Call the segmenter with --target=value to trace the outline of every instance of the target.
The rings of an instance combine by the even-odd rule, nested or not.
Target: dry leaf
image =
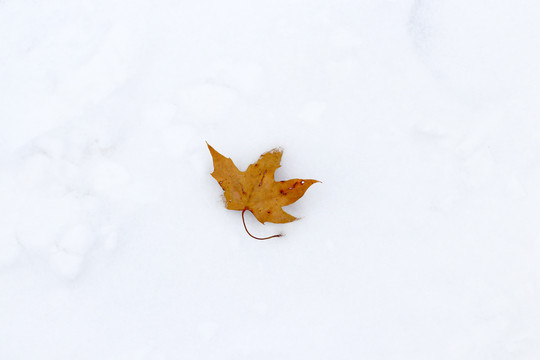
[[[227,209],[242,211],[242,216],[246,210],[250,210],[259,222],[287,223],[297,219],[284,211],[282,207],[293,203],[303,196],[307,189],[313,184],[320,181],[308,179],[295,179],[275,182],[274,177],[275,170],[280,167],[280,162],[282,155],[282,149],[274,149],[261,155],[257,162],[250,165],[246,171],[242,172],[236,167],[230,158],[226,158],[208,144],[207,144],[213,159],[214,170],[211,174],[218,182],[224,191],[225,201]]]

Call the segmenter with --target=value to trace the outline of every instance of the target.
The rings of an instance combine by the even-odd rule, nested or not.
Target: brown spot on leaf
[[[265,176],[266,176],[267,170],[265,170],[258,186],[261,187]]]

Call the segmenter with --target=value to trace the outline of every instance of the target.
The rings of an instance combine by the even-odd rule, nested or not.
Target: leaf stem
[[[264,240],[276,237],[281,237],[282,235],[283,234],[279,234],[267,237],[261,238],[253,236],[248,230],[245,223],[244,214],[247,209],[247,208],[242,211],[242,216],[243,224],[245,229],[248,234],[249,235],[253,238],[259,240]]]

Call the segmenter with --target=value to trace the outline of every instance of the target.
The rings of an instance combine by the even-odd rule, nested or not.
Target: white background
[[[134,1],[2,0],[0,8],[0,359],[386,359],[519,359],[540,359],[540,21],[539,1],[425,0],[311,1]],[[286,211],[303,219],[289,224],[260,224],[249,214],[248,227],[259,237],[285,231],[286,237],[260,242],[246,236],[239,212],[224,209],[221,189],[210,175],[212,164],[205,140],[244,169],[264,152],[280,145],[285,150],[277,179],[310,178],[322,180]]]

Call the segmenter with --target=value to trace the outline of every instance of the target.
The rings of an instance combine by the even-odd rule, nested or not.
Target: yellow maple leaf
[[[320,181],[309,179],[293,179],[285,181],[275,181],[274,176],[276,169],[280,167],[282,149],[274,149],[261,155],[257,162],[250,165],[246,171],[242,172],[236,167],[231,159],[223,156],[207,143],[213,159],[214,170],[211,174],[218,182],[224,191],[225,201],[227,209],[242,211],[242,218],[246,210],[250,210],[259,222],[286,223],[296,220],[297,218],[285,212],[282,207],[293,203],[303,196],[309,187]]]

